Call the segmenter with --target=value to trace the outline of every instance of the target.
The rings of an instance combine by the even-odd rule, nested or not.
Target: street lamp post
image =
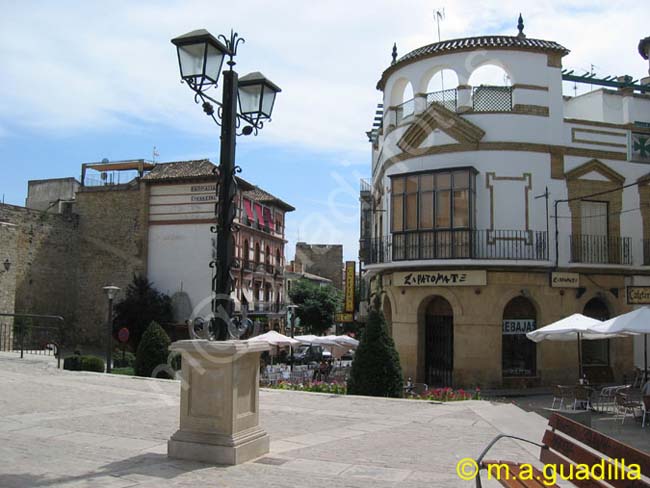
[[[235,336],[231,330],[233,305],[231,297],[232,285],[231,271],[234,255],[232,237],[235,208],[233,204],[237,189],[236,174],[242,171],[235,163],[236,135],[257,134],[266,120],[270,120],[276,95],[282,90],[258,72],[251,73],[240,78],[234,68],[238,46],[245,41],[232,31],[229,39],[222,35],[215,38],[206,29],[199,29],[175,38],[170,41],[176,46],[182,82],[186,83],[195,93],[195,103],[202,103],[203,111],[221,126],[220,164],[215,172],[217,177],[215,211],[216,225],[210,228],[216,235],[216,261],[210,261],[210,267],[215,269],[212,281],[212,317],[207,339],[224,340]],[[228,69],[223,72],[223,85],[221,102],[214,98],[224,60],[228,56]],[[216,113],[213,103],[218,106]]]
[[[112,368],[112,354],[113,332],[112,328],[113,316],[113,301],[120,288],[116,286],[109,285],[109,286],[102,287],[108,298],[108,311],[106,345],[106,373],[110,375]]]

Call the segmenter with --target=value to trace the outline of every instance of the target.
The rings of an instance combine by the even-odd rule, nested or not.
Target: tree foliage
[[[377,302],[374,307],[370,308],[367,322],[356,351],[348,383],[348,394],[387,397],[401,397],[403,393],[403,379],[399,356],[395,348],[394,341],[388,332],[384,316]]]
[[[335,315],[341,304],[341,297],[340,292],[331,285],[321,286],[308,280],[302,279],[293,283],[289,294],[292,302],[298,306],[296,313],[300,320],[301,325],[307,333],[318,335],[322,334],[334,323]]]
[[[134,368],[135,375],[139,376],[150,377],[157,366],[167,364],[167,360],[169,353],[169,348],[171,341],[166,333],[158,323],[152,322],[146,330],[142,337],[136,353],[136,358]],[[169,377],[164,372],[163,377]]]
[[[132,283],[127,287],[125,298],[115,305],[114,333],[122,327],[128,327],[130,334],[130,341],[136,351],[142,337],[150,322],[165,323],[171,322],[173,317],[171,298],[167,295],[156,290],[153,285],[146,277],[134,275]]]

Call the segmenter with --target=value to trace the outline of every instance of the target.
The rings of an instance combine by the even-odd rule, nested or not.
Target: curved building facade
[[[372,148],[372,180],[362,183],[360,260],[371,289],[381,294],[383,308],[406,375],[430,385],[532,386],[577,380],[578,354],[576,343],[531,343],[524,333],[576,312],[604,319],[631,310],[625,293],[629,286],[650,284],[650,187],[646,181],[650,154],[634,149],[650,132],[650,95],[633,88],[597,89],[575,97],[564,96],[562,60],[570,51],[556,42],[526,38],[521,24],[518,36],[485,36],[445,41],[424,46],[393,60],[376,85],[383,95],[373,130],[368,133]],[[630,375],[634,368],[634,344],[630,338],[584,343],[582,353],[586,370],[594,379]],[[486,66],[499,74],[490,84],[475,79]]]

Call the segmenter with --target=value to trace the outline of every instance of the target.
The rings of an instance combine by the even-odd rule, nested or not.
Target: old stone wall
[[[78,215],[80,239],[79,243],[77,289],[77,316],[80,339],[83,343],[102,344],[106,335],[107,298],[103,290],[103,286],[112,285],[122,288],[115,301],[122,299],[126,288],[132,280],[134,274],[146,274],[147,233],[146,198],[146,185],[133,185],[82,188],[76,195],[75,211]]]
[[[14,224],[4,222],[0,218],[0,313],[14,313],[16,278],[15,268],[6,270],[3,263],[8,259],[10,266],[17,261],[16,250],[18,227]],[[11,350],[13,319],[6,317],[0,317],[0,350]]]
[[[62,315],[66,320],[66,329],[73,329],[75,321],[76,291],[74,287],[77,269],[76,264],[78,249],[78,228],[76,218],[53,214],[21,207],[2,204],[0,208],[0,221],[13,224],[0,229],[0,261],[4,261],[6,252],[11,262],[10,271],[0,275],[0,292],[5,299],[0,298],[0,308],[12,308],[17,313],[25,313]],[[54,325],[50,322],[39,321],[37,325]],[[11,305],[12,296],[16,297]]]
[[[303,242],[296,243],[295,262],[297,269],[330,279],[332,283],[337,289],[342,290],[343,256],[343,245],[307,244]]]

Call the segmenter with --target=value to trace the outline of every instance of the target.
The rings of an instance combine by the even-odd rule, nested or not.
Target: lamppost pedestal
[[[168,457],[224,465],[240,464],[269,452],[269,435],[259,426],[259,374],[260,354],[270,348],[267,343],[242,341],[183,340],[173,343],[169,349],[182,354],[182,378],[180,417],[180,429],[168,440]]]

